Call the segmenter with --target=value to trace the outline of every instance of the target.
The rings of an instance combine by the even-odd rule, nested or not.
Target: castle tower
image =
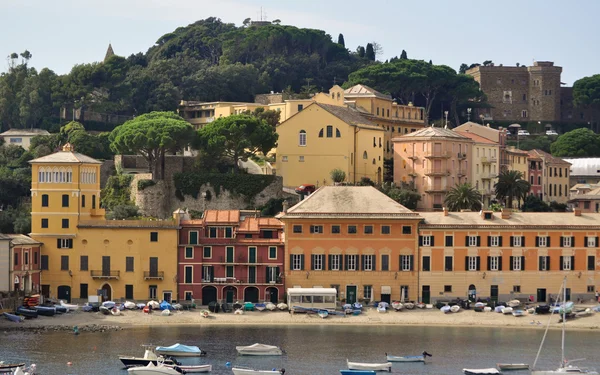
[[[32,238],[44,244],[41,251],[42,293],[66,300],[71,300],[71,287],[73,272],[79,268],[73,249],[77,247],[76,240],[78,233],[78,226],[81,220],[96,218],[104,218],[104,210],[100,208],[100,168],[101,162],[74,151],[72,146],[67,142],[59,152],[29,161],[32,166],[32,183],[31,187],[32,205],[31,209],[32,221]]]
[[[114,51],[110,42],[109,45],[103,61],[105,62],[111,57],[115,55]]]

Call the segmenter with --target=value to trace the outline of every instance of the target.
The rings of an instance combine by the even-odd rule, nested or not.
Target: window
[[[402,234],[412,234],[412,226],[402,226]]]
[[[477,256],[467,256],[467,268],[466,266],[467,271],[475,271],[479,270],[479,257]]]
[[[73,247],[73,240],[71,239],[57,239],[57,248],[60,249],[72,249]]]
[[[292,270],[303,270],[304,268],[304,255],[302,254],[292,254],[291,256],[291,260]]]
[[[48,207],[49,205],[49,196],[46,194],[44,194],[41,196],[42,200],[42,207]]]
[[[158,242],[158,232],[150,232],[150,241],[153,242]]]
[[[400,258],[400,270],[403,271],[412,271],[413,265],[413,256],[411,255],[401,255]]]
[[[185,273],[184,274],[184,282],[185,284],[189,284],[193,283],[193,266],[185,266],[184,269]]]
[[[88,256],[83,255],[81,256],[80,257],[80,271],[88,271]]]
[[[129,285],[125,285],[125,298],[128,299],[133,299],[134,294],[133,291],[133,285],[127,284]]]
[[[269,249],[268,255],[268,259],[277,259],[277,247],[275,246],[270,246]]]
[[[374,255],[363,255],[363,270],[366,271],[373,271],[374,269]]]
[[[282,162],[287,162],[288,160],[288,156],[282,156]]]
[[[573,256],[561,256],[561,270],[572,270],[573,268]]]
[[[549,237],[543,236],[545,237],[539,236],[537,238],[536,236],[537,247],[549,247]]]
[[[298,104],[297,107],[298,112],[302,111],[303,109],[303,104]]]
[[[40,264],[41,262],[40,269],[43,270],[49,270],[49,262],[48,255],[41,255],[41,259]]]
[[[348,228],[348,234],[356,234],[357,232],[357,227],[354,225],[349,225]]]
[[[430,256],[423,256],[422,259],[422,270],[425,271],[430,271],[431,269],[431,260]]]
[[[86,204],[86,196],[84,195],[82,195],[82,201],[81,199],[82,208],[85,208]]]
[[[329,270],[340,270],[341,255],[329,255]]]
[[[452,291],[452,285],[444,285],[444,292],[447,293],[451,293]]]
[[[62,228],[69,228],[69,219],[62,219]]]
[[[305,160],[304,156],[302,155],[300,156],[299,157],[299,162],[304,162]]]
[[[195,245],[198,244],[198,232],[196,231],[190,231],[189,234],[189,239],[188,243],[191,244]]]
[[[326,137],[328,138],[332,138],[333,136],[333,127],[330,125],[329,124],[326,128]]]
[[[562,241],[561,247],[574,247],[574,237],[564,236],[561,237],[561,243]]]
[[[9,143],[22,143],[22,138],[10,138],[9,141]]]
[[[14,264],[16,267],[19,263],[19,253],[15,252],[14,257]]]
[[[96,207],[96,196],[94,195],[92,195],[92,209],[95,209]]]
[[[203,249],[203,257],[204,259],[208,259],[212,258],[212,248],[209,246],[204,246]]]
[[[381,228],[381,234],[389,234],[391,233],[391,229],[389,225],[382,225]]]
[[[499,262],[500,264],[499,257],[497,256],[492,256],[490,257],[489,258],[489,265],[488,269],[492,271],[498,271],[499,269]]]
[[[489,236],[489,242],[490,242],[489,246],[494,247],[502,246],[501,245],[501,237],[499,236]]]
[[[450,247],[454,246],[453,245],[453,236],[449,235],[446,235],[445,238],[445,246]]]
[[[331,233],[334,234],[340,234],[341,232],[340,225],[332,225],[331,229]]]
[[[225,230],[225,238],[233,238],[233,228],[231,227],[226,227]]]
[[[371,225],[368,225],[364,226],[364,234],[373,234],[373,226]]]
[[[319,234],[323,234],[323,225],[311,225],[310,228],[310,233]]]
[[[594,293],[595,289],[595,286],[593,285],[588,285],[587,288],[587,292],[590,293]]]
[[[226,266],[226,275],[224,275],[228,278],[233,278],[234,276],[234,267],[232,266]]]
[[[323,267],[324,265],[324,255],[322,254],[313,254],[311,257],[311,270],[316,270],[320,271],[324,269]]]
[[[41,221],[41,228],[48,228],[48,219],[46,218],[42,218]]]
[[[29,252],[25,251],[24,254],[24,265],[29,265]]]
[[[346,270],[351,271],[356,271],[357,269],[357,255],[346,255],[347,260],[346,261]]]
[[[306,146],[307,139],[306,135],[306,131],[302,130],[299,133],[299,146]]]
[[[149,299],[154,300],[157,298],[157,286],[155,285],[150,285],[149,288]]]
[[[548,256],[539,256],[539,270],[542,271],[546,271],[550,270],[550,257]]]
[[[402,297],[406,300],[408,300],[409,296],[409,286],[407,285],[402,285],[400,286],[401,294],[401,299]]]
[[[336,138],[340,138],[341,137],[341,133],[339,129],[337,127],[336,130]]]
[[[366,299],[372,299],[372,286],[370,285],[364,285],[363,298]]]
[[[368,159],[368,155],[366,151],[364,151],[363,154],[363,159],[366,159],[364,160]]]
[[[467,246],[473,247],[474,246],[480,246],[480,236],[467,236]]]
[[[62,197],[62,207],[69,207],[69,195],[67,194],[63,194]]]
[[[514,285],[513,288],[513,292],[516,293],[520,293],[521,291],[521,286],[519,285]]]
[[[421,246],[427,246],[425,247],[432,246],[433,246],[433,236],[429,235],[425,235],[427,236],[421,236]]]
[[[589,247],[597,247],[598,241],[598,237],[586,237],[586,246]]]
[[[185,259],[192,259],[194,256],[194,248],[192,247],[185,247],[185,256],[184,254]]]
[[[596,262],[595,261],[595,256],[593,255],[588,255],[587,260],[587,270],[592,271],[596,270],[595,269]]]
[[[382,265],[381,263],[381,271],[389,271],[389,255],[385,254],[381,256]]]
[[[34,253],[33,260],[35,265],[39,264],[38,263],[38,255],[37,251],[35,252]]]
[[[130,256],[126,257],[126,272],[134,272],[134,257],[128,257]]]
[[[318,137],[321,138],[323,137],[323,134],[324,130],[325,129],[321,128],[318,134]]]
[[[65,255],[61,256],[61,270],[64,271],[68,271],[69,269],[69,256]]]
[[[257,248],[254,246],[250,247],[248,247],[248,263],[256,263],[257,261]]]
[[[453,257],[451,256],[445,256],[445,261],[444,270],[447,271],[453,271]]]
[[[293,225],[293,233],[302,233],[302,225]]]
[[[511,256],[510,258],[511,266],[511,270],[518,271],[519,271],[523,270],[524,262],[524,257],[520,256]]]
[[[511,239],[511,246],[514,247],[523,247],[525,243],[525,237],[523,236],[512,236]]]
[[[88,298],[88,284],[80,284],[80,297],[81,299]],[[131,299],[133,299],[132,297]]]

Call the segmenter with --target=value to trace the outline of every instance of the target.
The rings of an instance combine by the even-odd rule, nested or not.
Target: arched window
[[[340,99],[340,94],[338,91],[337,95],[337,99]]]
[[[368,159],[368,156],[367,151],[364,151],[363,154],[363,159]]]
[[[306,146],[307,139],[306,135],[306,131],[302,130],[299,133],[299,146]]]
[[[339,129],[337,127],[336,130],[336,138],[340,138],[341,137],[341,133]]]
[[[373,158],[372,163],[373,164],[375,165],[376,164],[376,160],[377,159]]]
[[[324,129],[322,129],[324,128],[320,129],[318,137],[321,138],[322,138],[324,133]]]

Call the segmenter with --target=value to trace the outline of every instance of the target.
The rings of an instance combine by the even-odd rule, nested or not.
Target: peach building
[[[428,127],[413,133],[409,133],[393,139],[394,145],[394,183],[401,185],[411,185],[421,194],[421,198],[416,209],[423,210],[442,209],[446,193],[453,187],[459,184],[472,181],[472,172],[471,168],[473,140],[451,130],[433,127]]]

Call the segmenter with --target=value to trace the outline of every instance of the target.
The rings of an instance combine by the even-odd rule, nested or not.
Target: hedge
[[[191,196],[197,199],[202,185],[209,184],[214,190],[217,197],[221,194],[221,189],[228,190],[231,194],[243,196],[250,199],[257,195],[274,181],[275,176],[269,175],[241,174],[226,174],[193,172],[182,172],[174,175],[174,182],[176,190],[176,196],[183,201],[185,195]]]

